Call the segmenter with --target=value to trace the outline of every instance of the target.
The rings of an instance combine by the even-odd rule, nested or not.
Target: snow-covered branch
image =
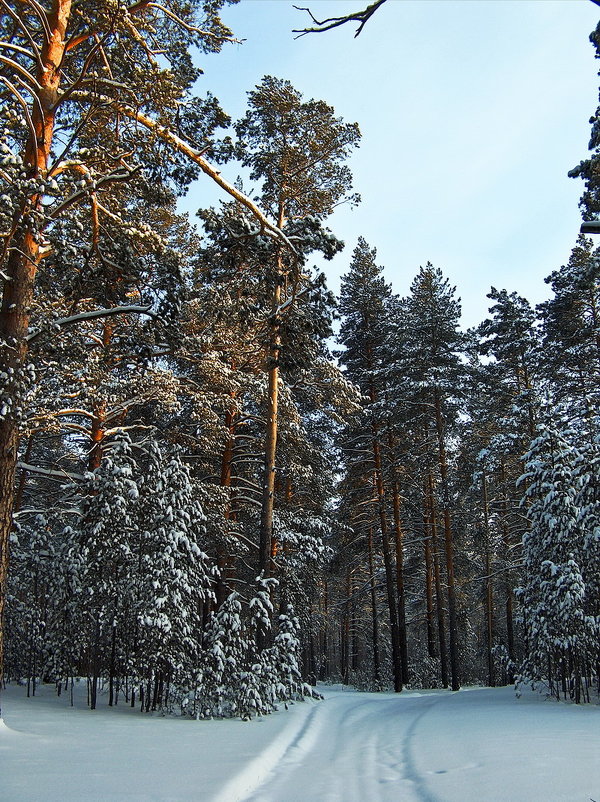
[[[141,314],[155,318],[159,317],[152,310],[150,305],[143,306],[135,305],[124,305],[111,308],[96,310],[81,313],[69,317],[56,320],[52,322],[52,326],[64,327],[81,321],[97,319],[122,314]],[[50,329],[40,329],[30,333],[26,338],[27,342],[32,342]]]
[[[17,462],[17,468],[24,471],[41,475],[49,478],[65,480],[65,479],[76,480],[83,480],[85,477],[81,474],[71,472],[63,470],[56,470],[48,469],[22,462]]]

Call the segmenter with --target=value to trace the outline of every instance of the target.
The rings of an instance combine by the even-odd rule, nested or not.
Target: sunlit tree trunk
[[[4,343],[0,361],[0,372],[14,376],[18,382],[27,357],[27,337],[37,269],[40,259],[40,244],[34,234],[24,223],[23,219],[26,214],[40,210],[42,199],[40,194],[34,194],[25,200],[16,228],[14,244],[4,270],[8,278],[5,282],[0,313],[0,341]],[[23,156],[25,167],[31,177],[46,177],[47,169],[54,135],[55,109],[66,42],[66,31],[71,11],[71,0],[55,0],[49,13],[44,12],[48,27],[41,50],[36,76],[37,83],[36,100],[32,105],[32,126]],[[0,687],[3,679],[4,663],[4,624],[9,558],[9,539],[12,522],[15,479],[19,435],[17,418],[14,407],[0,422]],[[18,408],[21,400],[17,389],[9,400]]]
[[[268,353],[266,358],[267,380],[267,407],[264,455],[263,492],[262,498],[259,549],[259,570],[266,576],[270,574],[275,489],[278,424],[279,361],[281,348],[281,325],[280,310],[285,272],[282,251],[278,250],[277,260],[269,323]],[[283,204],[279,204],[278,227],[282,228],[285,222],[285,212]]]

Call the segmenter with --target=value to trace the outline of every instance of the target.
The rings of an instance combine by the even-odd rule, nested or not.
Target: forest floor
[[[529,692],[517,700],[513,688],[472,688],[458,692],[434,691],[370,694],[339,687],[322,687],[325,701],[301,703],[254,721],[204,721],[145,715],[124,706],[89,711],[85,704],[85,685],[81,682],[72,708],[67,694],[57,699],[52,686],[41,686],[35,698],[26,699],[24,687],[10,686],[2,694],[4,723],[0,722],[0,799],[9,802],[47,802],[186,801],[237,802],[443,802],[600,802],[600,706],[577,706],[550,701]]]

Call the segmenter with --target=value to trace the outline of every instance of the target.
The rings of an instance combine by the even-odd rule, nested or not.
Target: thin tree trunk
[[[439,645],[440,657],[440,664],[442,687],[445,688],[449,687],[446,642],[446,632],[444,612],[438,548],[437,537],[437,527],[436,512],[433,491],[433,477],[431,471],[428,476],[429,503],[429,507],[431,530],[431,538],[433,550],[434,583],[435,587]]]
[[[228,437],[222,457],[220,483],[222,487],[231,488],[232,480],[232,460],[235,444],[235,426],[236,412],[235,408],[231,408],[226,411],[225,423],[228,433]],[[228,594],[228,586],[227,581],[232,575],[232,569],[230,557],[220,544],[217,548],[217,562],[219,573],[216,583],[216,605],[217,609],[221,606]],[[226,522],[235,520],[235,514],[231,507],[231,499],[226,506],[224,517]],[[233,392],[231,397],[236,397]],[[232,364],[233,370],[236,364]]]
[[[377,608],[376,587],[374,572],[373,547],[373,535],[372,528],[370,528],[368,538],[368,558],[370,581],[370,588],[372,615],[372,634],[373,656],[373,669],[375,682],[378,683],[380,679],[379,635],[378,614]]]
[[[281,347],[281,323],[280,310],[284,277],[283,255],[280,249],[277,256],[277,263],[269,323],[270,327],[267,360],[268,390],[265,442],[264,447],[264,470],[259,547],[259,569],[265,577],[269,575],[271,563],[271,543],[272,539],[276,468],[276,456],[278,429],[278,400],[279,362]],[[282,228],[285,222],[284,206],[280,205],[277,227]]]
[[[329,618],[328,587],[328,582],[326,577],[324,583],[323,610],[323,617],[321,627],[321,662],[319,675],[321,680],[323,681],[329,676],[329,658],[328,651],[329,647],[327,625]]]
[[[115,703],[115,695],[114,691],[115,685],[116,663],[116,644],[117,628],[114,620],[111,630],[111,649],[109,673],[109,706],[113,706]]]
[[[424,547],[425,569],[426,618],[427,632],[428,655],[433,658],[438,657],[438,651],[436,645],[434,619],[433,588],[433,574],[431,534],[431,521],[429,515],[429,493],[426,481],[423,499],[424,508],[423,513]]]
[[[96,620],[94,624],[93,638],[91,660],[91,675],[90,698],[90,710],[96,710],[97,694],[99,674],[100,626],[99,622]]]
[[[373,480],[377,496],[385,574],[390,626],[394,683],[394,690],[398,692],[402,691],[403,684],[396,599],[396,592],[394,571],[385,505],[385,492],[382,475],[380,450],[375,431],[372,448],[374,457],[375,469]]]
[[[508,577],[505,584],[505,591],[506,595],[505,608],[507,635],[507,649],[511,664],[514,664],[515,658],[514,627],[513,600],[513,589]],[[508,502],[506,490],[506,472],[503,460],[501,463],[501,479],[503,488],[502,515],[503,521],[502,526],[504,550],[508,559],[510,554],[510,540],[508,524]],[[511,668],[509,679],[511,683],[514,679],[514,675]]]
[[[21,471],[16,491],[14,505],[14,513],[18,512],[21,508],[27,480],[28,474],[27,470],[23,469]],[[33,436],[29,436],[26,448],[21,461],[28,465],[31,455],[33,440]]]
[[[346,572],[346,596],[347,600],[344,606],[344,611],[341,632],[341,667],[342,681],[346,686],[349,682],[349,663],[350,641],[350,607],[351,585],[351,575],[350,566],[348,566]]]
[[[487,486],[487,477],[484,470],[482,477],[482,500],[484,519],[485,553],[485,568],[486,582],[485,605],[486,633],[486,644],[488,671],[488,685],[493,688],[495,684],[493,652],[493,639],[494,635],[493,624],[493,588],[491,572],[490,538],[489,515],[489,510]]]
[[[434,399],[439,465],[443,496],[443,508],[444,536],[446,563],[448,603],[450,659],[452,682],[452,691],[460,690],[460,669],[458,647],[458,632],[456,610],[454,555],[453,540],[450,513],[450,502],[448,478],[448,469],[445,445],[445,440],[440,395],[437,386],[434,392]]]
[[[398,607],[398,622],[400,655],[403,683],[409,682],[408,655],[404,577],[403,532],[400,514],[400,496],[398,482],[394,479],[391,485],[395,539],[396,561],[396,584]]]

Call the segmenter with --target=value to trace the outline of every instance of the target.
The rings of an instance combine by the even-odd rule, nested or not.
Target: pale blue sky
[[[474,325],[486,316],[490,286],[515,290],[535,304],[549,295],[543,278],[567,260],[581,224],[577,202],[584,186],[566,175],[587,154],[589,119],[598,104],[598,66],[588,37],[598,21],[598,7],[588,0],[389,0],[372,18],[356,40],[350,26],[294,40],[291,30],[303,25],[306,17],[288,0],[244,0],[226,10],[225,19],[243,44],[226,47],[221,54],[201,57],[204,74],[198,90],[211,90],[234,119],[245,111],[246,94],[266,73],[290,80],[307,98],[325,99],[347,121],[358,121],[364,140],[350,163],[363,202],[355,209],[339,208],[328,224],[347,246],[326,268],[330,287],[337,291],[359,234],[378,250],[378,259],[395,291],[404,295],[420,265],[430,261],[450,277],[463,301],[464,325]],[[364,0],[296,0],[296,5],[309,5],[317,17],[329,17],[364,7]],[[196,185],[185,203],[187,209],[216,204],[221,196],[207,178]],[[226,164],[222,172],[233,181],[237,170]]]

